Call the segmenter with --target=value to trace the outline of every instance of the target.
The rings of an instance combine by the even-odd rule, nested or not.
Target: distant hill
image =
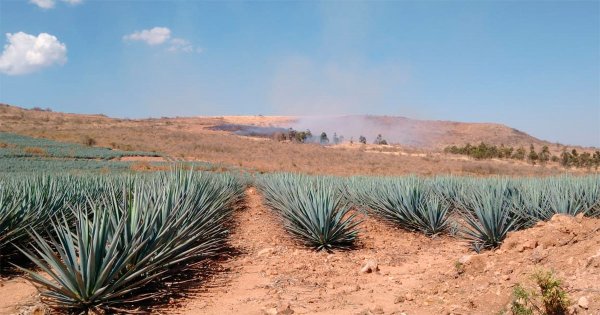
[[[4,131],[34,134],[28,130],[37,130],[36,134],[48,132],[53,130],[102,128],[111,125],[123,127],[139,127],[169,124],[178,124],[184,127],[209,131],[212,128],[228,124],[226,128],[232,128],[229,124],[252,126],[287,128],[291,127],[298,130],[310,129],[313,134],[317,135],[324,131],[331,137],[334,132],[348,140],[352,138],[356,141],[360,135],[365,136],[370,144],[380,133],[389,143],[425,149],[441,149],[450,145],[476,144],[483,142],[490,144],[528,147],[532,144],[537,147],[548,145],[553,150],[560,149],[554,144],[534,137],[516,129],[501,124],[491,123],[468,123],[448,121],[420,120],[394,116],[351,115],[343,116],[301,117],[279,116],[252,116],[186,117],[146,119],[131,119],[111,118],[101,114],[95,115],[76,114],[47,111],[42,109],[27,109],[0,103],[0,130]]]
[[[439,149],[451,145],[477,144],[481,142],[498,145],[502,144],[510,146],[528,146],[533,143],[536,147],[551,144],[516,129],[500,124],[490,123],[468,123],[448,121],[419,120],[395,116],[375,116],[353,115],[353,116],[299,117],[293,124],[294,128],[301,129],[310,129],[313,133],[325,131],[329,134],[335,132],[339,135],[343,135],[347,139],[352,136],[356,141],[361,134],[366,137],[368,142],[372,142],[379,133],[387,142],[420,148]]]
[[[534,175],[538,176],[562,174],[566,172],[585,173],[586,169],[564,169],[556,161],[544,166],[513,160],[475,160],[467,157],[443,153],[439,150],[449,145],[463,146],[467,143],[476,144],[483,142],[490,144],[528,147],[532,143],[539,152],[542,145],[549,145],[551,153],[558,156],[563,149],[583,151],[582,147],[556,145],[537,139],[517,130],[498,124],[416,120],[402,117],[376,116],[299,117],[281,116],[217,116],[166,117],[141,119],[113,118],[100,114],[92,115],[63,113],[40,109],[26,109],[0,103],[0,132],[29,136],[38,139],[49,139],[64,143],[105,148],[136,155],[131,151],[156,152],[173,160],[197,163],[218,171],[226,169],[239,168],[262,172],[298,172],[310,174],[349,175],[396,175],[415,174],[426,175],[445,174],[486,175],[497,174],[515,176]],[[345,137],[347,143],[331,146],[323,146],[316,144],[296,144],[281,138],[291,127],[300,131],[308,128],[317,138],[324,130],[333,141],[333,132]],[[401,146],[382,146],[371,144],[379,133],[390,143],[397,143]],[[51,150],[40,151],[37,144],[33,148],[25,147],[22,151],[32,154],[48,154]],[[11,141],[4,141],[0,146],[14,155],[14,146]],[[367,137],[368,145],[357,145],[359,135]],[[264,136],[264,132],[272,133],[278,137]],[[135,160],[143,164],[149,160]],[[29,161],[23,166],[31,168]],[[352,137],[355,144],[349,143]]]

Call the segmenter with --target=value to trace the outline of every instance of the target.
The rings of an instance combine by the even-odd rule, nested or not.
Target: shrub
[[[520,284],[515,287],[513,291],[513,300],[511,304],[511,310],[513,314],[522,315],[540,314],[555,315],[560,315],[569,314],[568,309],[571,304],[570,298],[562,286],[562,282],[549,271],[537,270],[532,277],[538,289],[529,290]]]
[[[83,140],[83,144],[89,147],[96,145],[96,140],[88,136],[84,136]]]

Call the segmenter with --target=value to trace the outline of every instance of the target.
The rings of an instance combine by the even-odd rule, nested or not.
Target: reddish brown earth
[[[512,290],[517,283],[530,283],[532,274],[537,270],[552,270],[563,281],[578,314],[600,314],[600,220],[556,216],[551,220],[529,229],[511,233],[501,248],[477,255],[467,249],[464,243],[449,236],[433,238],[397,229],[374,218],[365,217],[361,227],[360,241],[356,249],[331,253],[315,252],[296,243],[286,233],[275,214],[264,207],[260,195],[251,187],[247,192],[247,207],[235,214],[230,244],[233,249],[240,253],[221,263],[219,269],[224,271],[215,273],[198,292],[177,300],[157,311],[169,314],[292,314],[359,314],[500,314],[510,302]],[[0,282],[0,314],[31,313],[35,308],[37,298],[34,288],[18,277]],[[361,267],[369,260],[377,262],[379,271],[361,274]],[[587,310],[576,305],[580,297],[586,297],[590,303]]]

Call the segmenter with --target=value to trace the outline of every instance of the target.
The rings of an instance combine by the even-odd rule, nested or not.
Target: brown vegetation
[[[12,132],[26,135],[76,143],[81,143],[82,139],[93,139],[96,145],[125,150],[155,151],[165,153],[177,159],[212,162],[247,168],[261,172],[284,171],[315,174],[350,175],[358,174],[371,175],[398,175],[411,173],[424,175],[445,174],[461,174],[484,175],[494,174],[515,175],[549,175],[565,173],[565,169],[556,163],[543,166],[532,166],[520,161],[502,161],[492,160],[478,161],[454,157],[437,151],[414,148],[409,149],[396,146],[349,144],[334,146],[322,146],[315,144],[301,144],[268,140],[254,142],[254,138],[239,136],[227,132],[208,130],[211,126],[226,123],[252,123],[265,126],[287,123],[290,117],[270,117],[258,116],[170,118],[135,120],[109,118],[103,115],[81,115],[29,110],[6,105],[0,105],[0,131]],[[569,172],[585,172],[585,170],[569,170]],[[455,142],[462,141],[463,137],[459,136]],[[475,127],[465,127],[467,132]]]

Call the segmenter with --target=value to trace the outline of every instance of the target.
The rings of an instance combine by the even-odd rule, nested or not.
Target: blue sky
[[[62,0],[11,1],[0,0],[0,35],[5,46],[0,63],[0,102],[27,107],[50,107],[57,112],[102,113],[112,116],[137,118],[150,116],[264,114],[385,114],[427,119],[504,123],[546,140],[572,144],[600,146],[600,5],[598,1],[484,1],[310,2],[120,1]]]

